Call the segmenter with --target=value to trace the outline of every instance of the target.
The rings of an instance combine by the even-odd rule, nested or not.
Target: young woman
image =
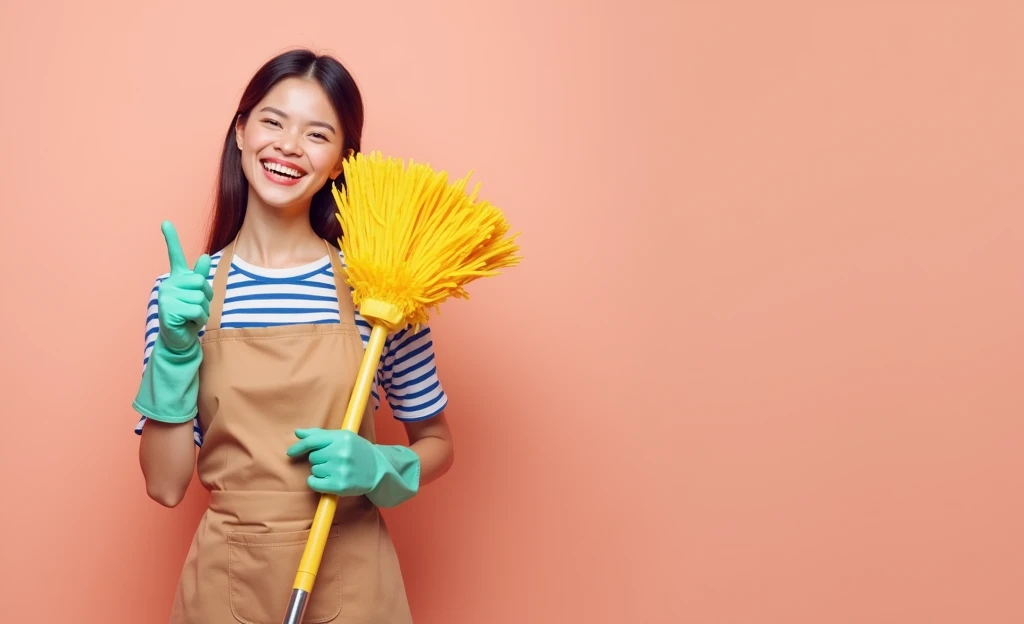
[[[449,469],[454,450],[444,411],[448,401],[437,377],[429,328],[389,335],[359,436],[338,430],[369,334],[369,326],[356,311],[344,275],[344,258],[335,244],[341,233],[330,186],[344,183],[343,157],[360,149],[363,114],[361,95],[349,72],[333,58],[302,50],[285,53],[266,63],[249,82],[228,130],[221,159],[219,188],[207,252],[190,268],[171,224],[163,224],[171,270],[157,279],[149,303],[143,378],[133,407],[139,412],[140,462],[150,497],[168,507],[180,503],[195,470],[211,496],[186,558],[172,608],[172,623],[280,623],[321,492],[340,495],[338,507],[304,622],[403,623],[411,620],[396,553],[378,508],[399,505]],[[406,430],[410,445],[385,446],[375,443],[373,415],[383,395]]]

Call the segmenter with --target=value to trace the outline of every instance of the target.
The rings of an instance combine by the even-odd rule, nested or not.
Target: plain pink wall
[[[4,357],[0,605],[10,622],[164,622],[176,578],[204,499],[197,487],[182,506],[169,512],[146,498],[137,462],[131,402],[139,377],[147,290],[167,263],[158,223],[173,219],[192,259],[201,243],[219,145],[244,82],[265,58],[297,44],[334,52],[350,66],[364,90],[368,111],[364,147],[432,163],[458,176],[469,170],[522,234],[524,265],[471,287],[472,300],[448,302],[433,325],[458,448],[454,470],[411,503],[389,514],[419,624],[594,623],[1005,623],[1023,621],[1024,335],[1024,74],[1021,3],[628,2],[461,2],[174,3],[6,3],[0,11],[0,187]],[[388,422],[384,439],[400,440],[400,429]]]

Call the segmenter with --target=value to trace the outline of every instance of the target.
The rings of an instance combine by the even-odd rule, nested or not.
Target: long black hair
[[[244,219],[249,192],[248,183],[241,166],[241,156],[236,139],[236,122],[245,123],[251,111],[280,80],[297,77],[315,80],[328,96],[340,121],[344,139],[342,155],[360,151],[364,117],[362,97],[355,80],[344,66],[336,59],[328,55],[319,55],[307,49],[299,49],[283,53],[266,62],[253,76],[243,94],[226,133],[221,157],[216,198],[206,249],[207,253],[212,254],[223,248],[237,236]],[[335,245],[342,233],[335,214],[337,210],[331,189],[331,179],[312,198],[309,216],[312,228],[320,237]],[[345,183],[343,174],[336,180],[339,187]]]

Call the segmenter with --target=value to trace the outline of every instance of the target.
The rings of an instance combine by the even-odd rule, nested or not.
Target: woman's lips
[[[265,175],[268,179],[276,184],[287,186],[292,186],[296,184],[306,175],[306,171],[300,167],[292,163],[272,158],[261,160],[260,163]]]

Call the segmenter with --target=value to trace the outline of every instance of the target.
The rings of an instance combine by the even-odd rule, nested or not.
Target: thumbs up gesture
[[[188,265],[176,231],[171,222],[165,221],[161,227],[166,243],[170,267],[170,274],[160,285],[158,291],[158,313],[160,338],[169,351],[182,353],[192,348],[198,340],[198,333],[208,320],[212,290],[207,279],[211,264],[210,255],[202,254],[191,269]]]

